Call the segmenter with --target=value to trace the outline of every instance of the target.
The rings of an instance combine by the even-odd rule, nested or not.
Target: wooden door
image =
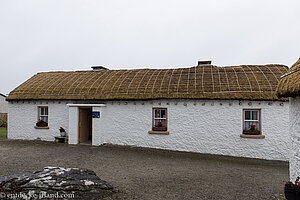
[[[79,131],[78,142],[81,143],[89,141],[89,120],[88,116],[89,110],[87,109],[80,108],[79,111]]]

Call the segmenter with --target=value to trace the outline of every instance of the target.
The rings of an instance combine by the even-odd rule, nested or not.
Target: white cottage
[[[290,97],[289,100],[289,134],[291,142],[290,161],[289,163],[290,167],[290,180],[294,182],[299,175],[300,177],[300,57],[297,62],[289,69],[287,73],[282,76],[276,92],[279,97]]]
[[[106,143],[184,151],[276,160],[288,160],[289,143],[287,130],[288,126],[288,101],[284,98],[278,98],[274,92],[282,74],[286,73],[288,68],[282,65],[248,65],[228,67],[217,67],[205,62],[199,62],[198,66],[188,68],[162,69],[111,70],[101,67],[94,67],[93,70],[68,72],[52,72],[38,73],[11,92],[7,98],[9,102],[9,116],[8,139],[25,139],[32,140],[38,138],[44,140],[53,141],[55,136],[59,136],[59,127],[65,128],[68,134],[70,144],[76,144],[87,143],[93,145],[101,145]]]
[[[5,95],[0,93],[0,113],[8,113],[8,102],[4,99],[6,99],[6,96]]]

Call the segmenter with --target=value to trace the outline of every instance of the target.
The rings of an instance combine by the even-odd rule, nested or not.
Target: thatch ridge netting
[[[282,97],[291,97],[300,96],[300,57],[292,66],[287,72],[287,73],[283,75],[280,81],[276,90],[276,92],[277,96]]]
[[[262,100],[273,100],[278,99],[274,92],[279,81],[281,75],[287,72],[287,67],[283,65],[243,65],[241,66],[226,67],[208,66],[199,66],[187,68],[165,69],[152,69],[118,70],[88,71],[62,72],[50,72],[38,73],[12,91],[7,98],[7,100],[46,99],[53,100],[57,99],[64,100],[86,100],[141,99],[176,98],[199,99],[239,99]]]

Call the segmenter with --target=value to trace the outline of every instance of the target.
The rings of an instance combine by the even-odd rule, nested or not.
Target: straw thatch
[[[72,72],[54,72],[38,73],[11,92],[6,100],[92,100],[104,100],[139,99],[143,100],[150,99],[168,98],[203,99],[238,99],[261,100],[276,100],[278,99],[274,92],[279,81],[279,77],[283,74],[287,72],[287,67],[282,65],[248,65],[229,67],[208,66],[199,66],[188,68],[166,69],[149,69],[127,70],[78,71]]]
[[[280,97],[289,97],[300,96],[300,57],[297,62],[293,64],[293,66],[289,69],[287,73],[282,76],[280,81],[276,90],[276,94]]]

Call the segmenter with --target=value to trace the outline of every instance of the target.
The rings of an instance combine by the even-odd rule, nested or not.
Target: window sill
[[[169,131],[148,131],[149,134],[163,134],[168,135],[169,133]]]
[[[240,137],[245,138],[261,139],[264,139],[265,137],[265,135],[251,135],[241,134]]]
[[[43,127],[34,126],[35,129],[49,129],[49,126]]]

